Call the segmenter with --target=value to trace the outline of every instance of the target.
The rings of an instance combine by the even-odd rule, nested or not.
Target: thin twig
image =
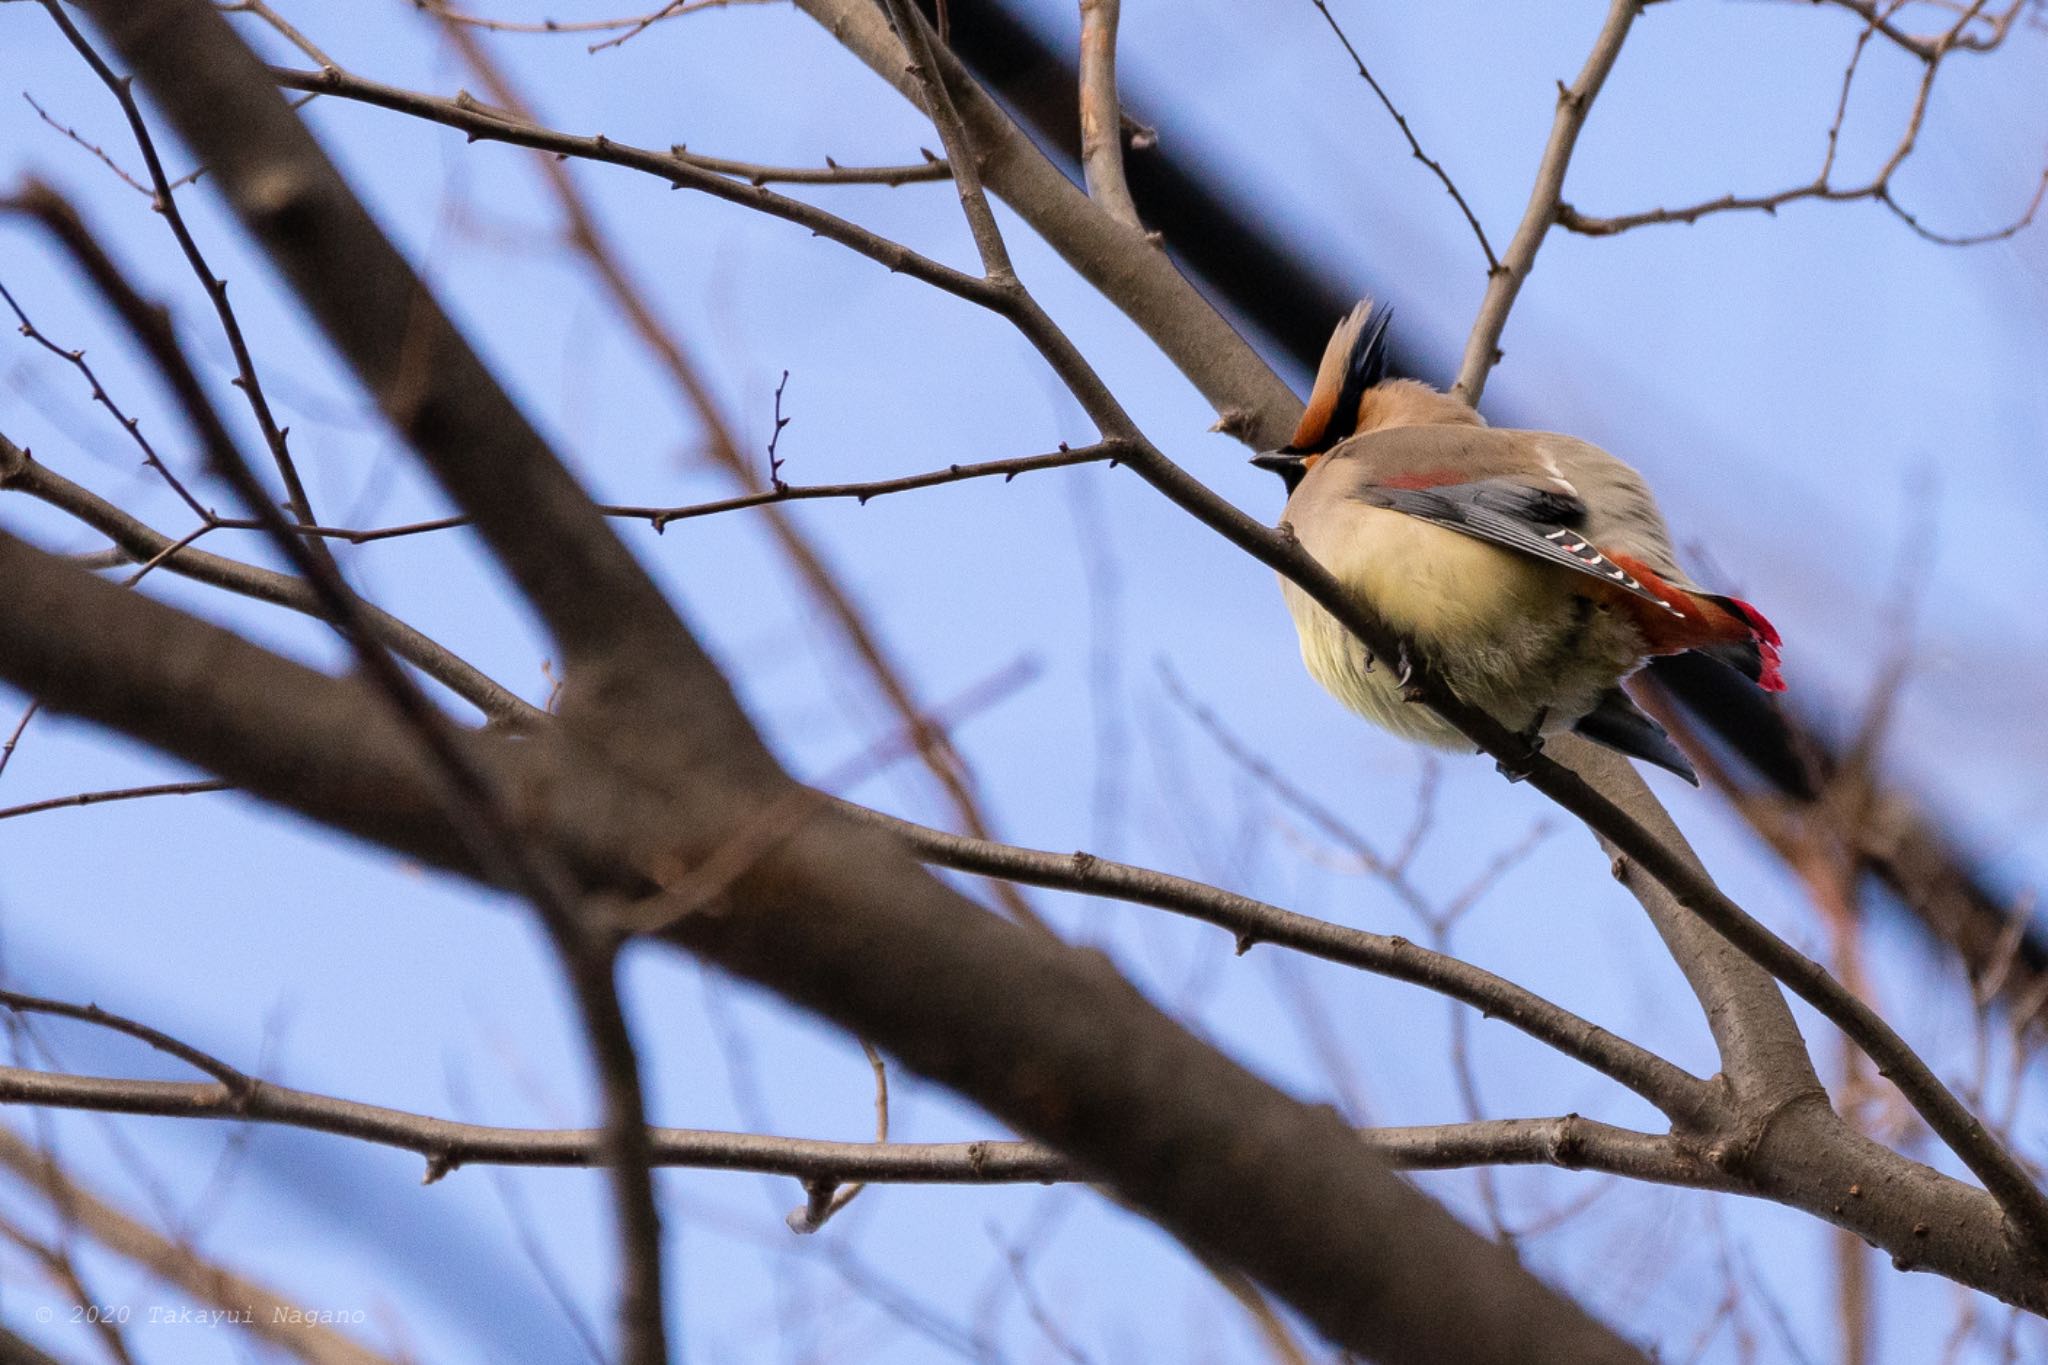
[[[1882,166],[1861,184],[1842,186],[1832,180],[1839,140],[1851,90],[1869,37],[1881,30],[1893,8],[1870,8],[1865,28],[1859,33],[1843,76],[1835,112],[1827,134],[1821,168],[1811,181],[1774,192],[1750,195],[1729,194],[1674,209],[1661,208],[1610,216],[1588,215],[1561,201],[1557,209],[1557,225],[1585,236],[1609,236],[1656,224],[1693,224],[1709,216],[1729,212],[1759,212],[1774,216],[1781,207],[1806,200],[1834,203],[1869,201],[1879,203],[1923,239],[1939,245],[1966,247],[2010,239],[2034,223],[2048,190],[2048,167],[2044,169],[2023,211],[2002,226],[1972,234],[1945,234],[1930,229],[1896,200],[1891,182],[1916,148],[1928,109],[1933,84],[1947,57],[1962,49],[1968,26],[1978,18],[1987,0],[1973,0],[1949,29],[1923,40],[1925,46],[1912,48],[1925,64],[1902,132]],[[1988,51],[1997,46],[2010,24],[2012,10],[1998,19],[1996,38],[1969,50]]]
[[[1631,26],[1644,7],[1645,0],[1610,0],[1607,16],[1580,73],[1570,88],[1559,82],[1556,114],[1524,215],[1498,266],[1490,274],[1487,289],[1467,343],[1453,395],[1477,408],[1489,373],[1500,357],[1499,344],[1513,304],[1557,215],[1565,177],[1578,137],[1595,98],[1618,57]]]
[[[925,97],[926,111],[939,132],[947,158],[954,168],[953,178],[987,281],[1000,288],[1015,284],[1015,272],[982,184],[978,161],[932,51],[933,38],[920,10],[909,0],[886,0],[887,8]]]
[[[0,821],[60,809],[83,807],[106,803],[174,795],[202,794],[232,790],[231,784],[215,779],[200,780],[81,792],[0,809]]]
[[[49,113],[28,92],[23,91],[23,97],[43,122],[92,155],[118,178],[140,194],[153,195],[155,190],[136,178],[116,161],[104,148],[81,135],[76,129],[59,121]],[[204,167],[199,167],[170,183],[173,190],[197,180],[203,173]]]
[[[257,1085],[251,1077],[215,1057],[138,1020],[104,1010],[94,1003],[79,1004],[0,989],[0,1006],[17,1013],[39,1014],[76,1020],[131,1037],[214,1078],[236,1103],[243,1102]]]
[[[1329,8],[1326,0],[1311,0],[1351,59],[1359,75],[1368,85],[1408,142],[1413,156],[1434,174],[1454,201],[1475,235],[1485,260],[1489,277],[1500,267],[1488,237],[1470,205],[1440,162],[1426,154],[1405,117],[1364,63],[1361,56]]]
[[[647,521],[658,532],[675,522],[788,502],[822,499],[849,499],[864,505],[873,499],[898,493],[998,476],[1006,483],[1021,474],[1102,462],[1115,464],[1127,450],[1121,442],[1109,441],[1036,455],[954,465],[922,473],[872,481],[810,485],[785,484],[742,495],[700,503],[667,506],[600,504],[597,511],[610,518]],[[470,526],[474,519],[464,514],[391,526],[355,529],[325,525],[316,527],[298,526],[294,530],[360,544]],[[222,517],[217,524],[223,529],[257,529],[253,520]]]
[[[239,321],[228,297],[227,282],[214,274],[185,221],[140,108],[132,95],[132,79],[116,75],[65,14],[60,0],[40,0],[65,37],[119,103],[142,157],[154,192],[154,204],[175,237],[190,268],[211,301],[236,365],[238,382],[283,483],[287,502],[296,523],[309,524],[318,521],[287,445],[287,433],[275,421]],[[327,553],[323,545],[314,551],[322,558]]]
[[[141,429],[140,419],[128,416],[101,383],[95,371],[85,358],[85,350],[61,347],[37,328],[13,294],[0,281],[0,297],[14,314],[20,334],[73,366],[87,381],[94,401],[110,413],[141,451],[145,465],[156,473],[196,517],[204,521],[212,521],[214,514],[198,500],[164,462]],[[6,471],[0,467],[0,478],[4,478]]]
[[[661,21],[697,12],[740,4],[768,3],[772,0],[670,0],[653,11],[636,16],[603,19],[562,21],[546,18],[534,21],[505,20],[462,13],[440,0],[415,0],[417,6],[444,22],[495,32],[523,34],[562,34],[612,32],[618,35],[589,46],[586,50],[592,54],[618,46],[636,37]]]

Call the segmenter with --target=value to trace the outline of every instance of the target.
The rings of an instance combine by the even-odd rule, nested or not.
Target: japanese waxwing
[[[1637,708],[1618,684],[1650,656],[1698,651],[1735,668],[1766,691],[1782,691],[1776,631],[1754,606],[1698,587],[1676,564],[1665,522],[1639,473],[1602,449],[1563,434],[1489,428],[1472,406],[1417,381],[1386,378],[1389,309],[1367,300],[1338,325],[1321,362],[1309,404],[1289,445],[1252,461],[1282,476],[1289,493],[1283,518],[1306,551],[1375,611],[1460,698],[1530,737],[1568,730],[1697,782],[1693,768],[1660,725]],[[1343,704],[1398,735],[1441,747],[1464,746],[1467,740],[1428,708],[1403,699],[1407,660],[1376,668],[1362,644],[1289,580],[1281,583],[1309,672]]]

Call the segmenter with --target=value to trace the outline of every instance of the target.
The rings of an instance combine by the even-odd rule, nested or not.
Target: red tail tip
[[[1781,646],[1782,642],[1778,632],[1761,612],[1750,603],[1733,597],[1723,599],[1740,613],[1756,633],[1761,641],[1773,647]]]
[[[1786,691],[1786,686],[1780,668],[1780,647],[1782,642],[1779,633],[1765,616],[1753,605],[1740,599],[1730,597],[1723,599],[1740,614],[1756,636],[1761,662],[1758,684],[1765,691],[1774,693]]]

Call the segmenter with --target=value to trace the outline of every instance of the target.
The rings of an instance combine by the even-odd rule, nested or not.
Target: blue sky
[[[1565,430],[1605,444],[1649,473],[1683,546],[1780,624],[1794,694],[1846,728],[1894,650],[1914,658],[1889,758],[2019,890],[2042,875],[2048,736],[2038,718],[2048,640],[2031,588],[2048,567],[2040,454],[2048,445],[2048,234],[1962,251],[1928,245],[1874,204],[1804,205],[1591,241],[1553,234],[1512,319],[1486,403],[1495,421]],[[1085,848],[1206,878],[1346,923],[1413,933],[1405,910],[1274,806],[1169,698],[1162,665],[1259,752],[1388,846],[1410,827],[1425,759],[1347,716],[1302,673],[1272,578],[1120,471],[1092,468],[795,511],[934,700],[1032,658],[1038,680],[960,728],[1004,836],[1039,848]],[[593,1104],[543,941],[518,909],[226,795],[69,811],[0,823],[0,938],[10,985],[122,1009],[289,1084],[475,1120],[546,1125],[588,1121]],[[1008,1272],[1002,1247],[1029,1244],[1032,1288],[1092,1360],[1251,1358],[1245,1320],[1163,1237],[1084,1191],[873,1189],[817,1239],[784,1231],[793,1182],[680,1172],[664,1178],[678,1279],[674,1333],[691,1360],[956,1359],[959,1329],[1015,1361],[1057,1358]],[[786,369],[784,476],[799,483],[881,477],[1087,440],[1086,421],[1004,324],[787,226],[619,172],[582,168],[579,177],[755,449]],[[245,1134],[198,1243],[301,1300],[369,1311],[375,1339],[434,1359],[575,1358],[576,1346],[510,1228],[524,1220],[588,1313],[602,1321],[609,1251],[600,1183],[583,1173],[465,1171],[422,1191],[416,1159],[309,1135]],[[1476,244],[1305,2],[1272,6],[1126,6],[1125,91],[1170,145],[1216,167],[1337,280],[1381,288],[1446,382],[1485,281]],[[721,493],[691,421],[563,247],[525,154],[324,100],[307,114],[356,184],[600,499],[681,503]],[[1856,24],[1824,6],[1695,0],[1646,13],[1588,124],[1565,196],[1591,214],[1797,184],[1815,169]],[[557,126],[770,163],[913,161],[936,134],[795,10],[751,5],[693,15],[593,57],[577,39],[506,38],[496,46]],[[1036,895],[1070,937],[1104,946],[1163,1006],[1303,1096],[1361,1095],[1371,1122],[1461,1118],[1446,1072],[1447,1006],[1410,989],[1262,951],[1238,960],[1225,936],[1129,907]],[[1713,1068],[1699,1013],[1590,841],[1483,761],[1448,757],[1417,877],[1446,897],[1541,822],[1551,830],[1458,928],[1459,951],[1703,1072]],[[1418,133],[1502,243],[1521,213],[1559,79],[1576,72],[1604,6],[1335,6]],[[1834,1354],[1825,1231],[1800,1214],[1675,1192],[1619,1187],[1528,1248],[1529,1259],[1624,1327],[1681,1356],[1711,1315],[1725,1268],[1767,1286],[1799,1351]],[[890,729],[747,513],[622,533],[663,580],[794,772],[822,776]],[[853,1043],[666,952],[640,953],[628,979],[661,1122],[858,1138],[870,1130],[868,1069]],[[431,515],[442,507],[200,184],[180,199],[234,295],[323,514],[363,525]],[[34,6],[0,9],[0,156],[64,186],[162,297],[227,396],[225,350],[146,201],[41,122],[17,90],[133,165],[116,112]],[[2023,207],[2048,155],[2043,34],[2023,29],[2005,52],[1947,68],[1899,197],[1941,231],[1995,227]],[[1270,519],[1280,494],[1143,338],[1005,213],[1020,272],[1162,447],[1242,506]],[[357,586],[532,699],[545,697],[547,648],[476,545],[460,532],[345,551]],[[0,431],[174,534],[187,528],[68,370],[19,342],[0,349]],[[0,223],[0,274],[45,332],[88,355],[183,470],[197,469],[158,393],[39,241]],[[130,1143],[176,1203],[201,1197],[229,1131],[168,1120],[59,1118],[65,1151],[112,1194],[147,1208]],[[1956,977],[1915,935],[1880,919],[1870,931],[1881,1007],[1951,1077],[1968,1076],[1973,1029]],[[360,74],[447,93],[465,78],[407,3],[288,6],[285,11]],[[1580,1113],[1648,1124],[1642,1104],[1497,1025],[1476,1025],[1474,1057],[1489,1115]],[[81,725],[39,717],[0,781],[0,803],[181,776],[176,766]],[[1824,944],[1801,895],[1706,795],[1653,777],[1730,893],[1798,943]],[[815,191],[846,215],[959,265],[973,254],[947,186]],[[1953,1290],[1879,1267],[1885,1360],[1931,1359],[1955,1319]],[[1841,152],[1848,178],[1883,159],[1916,73],[1879,44],[1870,52]],[[338,665],[336,644],[306,622],[153,574],[148,590],[304,658]],[[898,1137],[986,1136],[989,1120],[899,1077]],[[1511,1170],[1499,1182],[1512,1217],[1528,1221],[1592,1188],[1593,1177]],[[69,1068],[176,1075],[125,1043],[44,1027]],[[846,793],[916,819],[945,819],[928,781],[898,765]],[[68,550],[96,542],[22,497],[0,497],[0,525]],[[138,1329],[148,1359],[218,1359],[219,1338]],[[879,1307],[878,1275],[951,1321],[920,1332]],[[94,1257],[104,1296],[141,1306],[175,1299]],[[13,1273],[0,1313],[22,1330],[50,1293]],[[1422,1182],[1463,1214],[1481,1216],[1470,1174]],[[1766,1359],[1798,1358],[1766,1311],[1751,1309]],[[269,562],[256,537],[220,535],[212,549]],[[2028,1101],[2018,1137],[2038,1154],[2040,1108]],[[1042,5],[1047,31],[1072,36],[1065,6]],[[1724,1330],[1705,1358],[1737,1358]]]

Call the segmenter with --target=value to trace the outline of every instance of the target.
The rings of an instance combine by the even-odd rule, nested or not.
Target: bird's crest
[[[1322,357],[1308,405],[1287,449],[1293,453],[1321,453],[1356,432],[1364,394],[1386,378],[1388,359],[1386,338],[1392,312],[1390,305],[1363,298],[1335,329]]]

